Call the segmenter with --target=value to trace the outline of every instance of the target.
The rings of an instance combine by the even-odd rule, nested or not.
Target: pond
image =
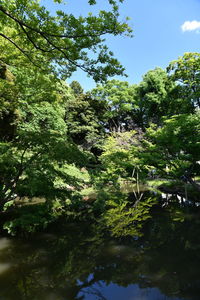
[[[142,234],[137,236],[123,235],[123,229],[119,236],[113,235],[112,226],[107,231],[101,222],[92,223],[88,222],[64,224],[58,223],[46,232],[37,234],[29,239],[9,238],[4,236],[0,238],[0,300],[93,300],[186,300],[200,300],[200,209],[194,205],[185,205],[183,200],[168,194],[167,200],[171,205],[163,205],[163,199],[167,197],[163,194],[160,198],[159,205],[155,205],[150,212],[151,216],[145,223],[141,230]]]

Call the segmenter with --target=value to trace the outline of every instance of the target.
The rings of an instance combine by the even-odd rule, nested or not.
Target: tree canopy
[[[178,181],[182,189],[187,185],[199,192],[200,161],[199,152],[200,129],[199,106],[199,81],[200,59],[198,53],[187,53],[169,64],[167,69],[156,68],[147,72],[139,84],[133,84],[115,79],[107,80],[110,76],[124,74],[123,68],[106,46],[106,38],[108,34],[117,35],[131,35],[131,31],[126,21],[121,23],[118,4],[123,1],[108,1],[109,10],[102,10],[98,13],[78,17],[60,10],[53,15],[37,0],[1,0],[0,5],[0,190],[0,213],[15,211],[15,219],[11,218],[4,227],[11,233],[15,233],[18,226],[23,230],[32,231],[45,226],[62,216],[72,219],[82,220],[89,216],[94,221],[99,216],[108,227],[116,229],[116,236],[121,226],[137,226],[126,232],[133,233],[141,226],[153,204],[145,197],[141,202],[142,196],[139,190],[139,183],[147,183],[154,177],[167,180],[168,184]],[[92,91],[85,92],[78,81],[73,81],[69,86],[64,79],[69,77],[78,67],[100,82]],[[131,202],[121,193],[120,186],[126,181],[135,183],[137,189]],[[33,209],[24,206],[23,200],[32,202],[35,197],[43,203],[35,205]],[[99,1],[85,1],[90,6]],[[108,192],[112,185],[114,195]],[[91,190],[93,202],[89,203]]]
[[[0,3],[0,31],[1,43],[7,43],[14,53],[10,57],[2,55],[1,60],[8,64],[12,64],[13,56],[20,55],[24,56],[26,60],[46,72],[53,72],[61,77],[69,77],[77,68],[81,69],[91,76],[97,81],[104,81],[110,76],[124,74],[124,69],[105,44],[105,39],[106,35],[131,35],[131,30],[127,23],[119,21],[119,13],[117,1],[109,0],[110,10],[102,10],[96,15],[90,13],[85,17],[82,16],[76,17],[59,9],[54,16],[42,5],[36,0],[29,1],[21,0],[2,0]],[[97,1],[88,1],[89,5],[95,5]],[[56,1],[55,2],[60,3],[63,1]]]

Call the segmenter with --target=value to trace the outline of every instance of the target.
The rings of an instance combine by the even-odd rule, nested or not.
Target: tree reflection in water
[[[0,299],[11,300],[36,300],[41,299],[72,300],[94,299],[109,300],[115,298],[105,295],[106,287],[114,290],[114,286],[124,287],[124,294],[122,298],[126,299],[126,294],[132,286],[132,293],[137,289],[142,294],[142,290],[151,293],[156,287],[161,292],[156,298],[161,299],[179,299],[198,300],[200,293],[200,223],[198,208],[182,206],[177,199],[171,196],[167,198],[170,205],[163,207],[163,199],[159,196],[155,203],[155,194],[151,199],[149,194],[141,200],[144,204],[138,221],[130,219],[130,223],[126,225],[130,228],[135,225],[145,223],[137,229],[140,233],[138,238],[128,235],[124,224],[125,237],[122,230],[118,236],[112,234],[111,229],[115,232],[116,218],[114,224],[109,223],[109,231],[104,220],[95,224],[78,224],[58,225],[59,231],[54,228],[51,233],[39,234],[30,240],[25,240],[10,239],[6,244],[4,239],[4,247],[0,247],[0,264],[9,264],[8,268],[0,273]],[[131,206],[130,197],[127,201],[127,209],[133,217],[136,206]],[[147,214],[145,208],[145,201],[149,202],[148,209],[149,217],[142,218],[141,213]],[[153,299],[147,294],[146,299]]]

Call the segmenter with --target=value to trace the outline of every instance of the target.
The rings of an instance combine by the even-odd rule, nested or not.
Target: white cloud
[[[198,33],[200,29],[200,21],[192,20],[194,21],[188,21],[184,22],[184,23],[181,27],[181,28],[183,32],[190,31],[196,31]]]

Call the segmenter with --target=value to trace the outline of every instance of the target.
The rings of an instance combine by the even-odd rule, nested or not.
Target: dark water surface
[[[90,300],[94,299],[105,300],[200,300],[200,216],[196,208],[184,208],[175,202],[168,208],[156,207],[152,213],[154,217],[148,221],[143,230],[144,235],[139,238],[127,236],[113,237],[111,232],[105,231],[100,224],[59,224],[48,233],[38,234],[28,240],[4,237],[0,237],[0,300],[79,300]]]

